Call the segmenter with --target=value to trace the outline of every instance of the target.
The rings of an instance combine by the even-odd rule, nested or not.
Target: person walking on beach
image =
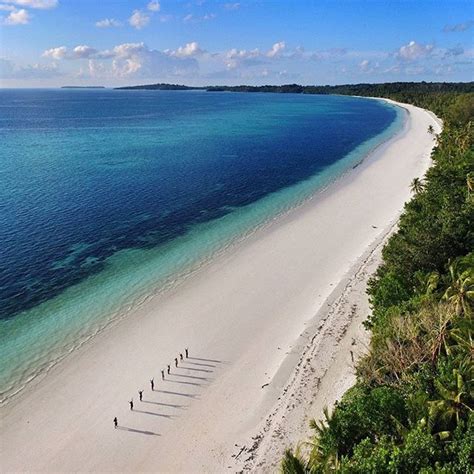
[[[133,406],[134,406],[133,400],[132,398],[129,402],[130,406],[130,410],[134,411],[133,410]]]
[[[163,379],[164,381],[165,377],[164,370],[161,370],[162,381]]]
[[[178,358],[173,359],[175,360],[175,367],[178,367]]]
[[[138,391],[139,395],[139,400],[142,401],[143,394],[143,390],[140,390]]]
[[[113,420],[114,424],[114,428],[116,429],[118,425],[118,420],[116,416]]]
[[[181,361],[183,361],[183,355],[181,352],[179,355]]]
[[[154,390],[154,379],[153,377],[150,381],[151,389],[153,392]]]
[[[170,365],[168,365],[167,368],[167,373],[170,374]]]
[[[185,355],[187,359],[189,357],[188,352],[188,348],[185,349]]]

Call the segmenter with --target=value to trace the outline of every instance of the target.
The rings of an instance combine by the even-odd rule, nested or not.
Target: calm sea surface
[[[348,97],[277,94],[252,94],[158,91],[71,90],[0,90],[0,400],[5,400],[31,380],[41,374],[112,321],[124,317],[129,309],[142,303],[152,293],[177,282],[181,276],[280,213],[294,207],[359,162],[372,149],[400,129],[403,121],[402,111],[382,102]]]

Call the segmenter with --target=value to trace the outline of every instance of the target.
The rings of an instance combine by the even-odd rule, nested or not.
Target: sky
[[[192,85],[281,84],[338,84],[368,82],[419,81],[474,81],[474,1],[449,0],[161,0],[0,0],[0,87],[57,87],[65,85],[88,85],[119,86],[162,82]]]

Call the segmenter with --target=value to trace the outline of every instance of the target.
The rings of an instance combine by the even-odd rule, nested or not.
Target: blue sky
[[[278,84],[295,82],[305,84],[328,84],[399,81],[468,81],[474,79],[474,2],[450,0],[427,1],[409,0],[313,0],[161,0],[0,0],[0,86],[5,87],[54,87],[64,85],[103,85],[110,86],[164,82],[198,85],[219,84]]]

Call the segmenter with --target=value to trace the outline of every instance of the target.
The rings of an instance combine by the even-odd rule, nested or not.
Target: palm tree
[[[414,194],[418,194],[422,192],[424,188],[424,186],[423,181],[419,178],[414,178],[411,183],[410,188],[411,190]]]
[[[306,468],[305,463],[299,454],[298,451],[294,454],[291,449],[287,449],[284,454],[281,464],[281,468],[280,470],[282,474],[305,474],[308,472]]]
[[[474,357],[474,339],[472,331],[472,321],[468,319],[460,318],[455,321],[455,325],[450,331],[449,335],[450,341],[450,345],[449,349],[452,354],[464,354],[469,356]]]
[[[449,271],[451,280],[451,286],[448,288],[442,298],[446,300],[454,307],[456,315],[459,316],[464,313],[464,315],[471,315],[471,303],[474,299],[474,278],[473,271],[469,269],[459,274],[455,264],[451,264],[449,267]]]
[[[331,446],[330,449],[324,449],[320,444],[320,438],[324,435],[328,433],[332,418],[327,407],[323,408],[324,419],[323,421],[310,420],[310,428],[316,432],[313,442],[310,444],[312,448],[309,455],[308,466],[313,470],[317,467],[321,468],[323,472],[336,471],[340,465],[339,454],[336,446]]]
[[[472,363],[468,357],[459,365],[459,369],[453,369],[451,375],[451,379],[443,383],[438,379],[434,380],[439,399],[428,402],[429,406],[429,413],[432,421],[437,422],[438,428],[448,428],[452,427],[453,423],[458,424],[463,413],[473,411],[469,405],[469,398],[472,392]],[[442,436],[446,436],[445,431]]]
[[[427,274],[421,271],[415,272],[415,277],[418,281],[418,285],[416,289],[417,294],[428,297],[434,293],[437,290],[440,278],[439,273],[435,271]]]
[[[434,129],[432,125],[429,125],[428,128],[428,133],[431,135],[435,134],[434,133]]]

